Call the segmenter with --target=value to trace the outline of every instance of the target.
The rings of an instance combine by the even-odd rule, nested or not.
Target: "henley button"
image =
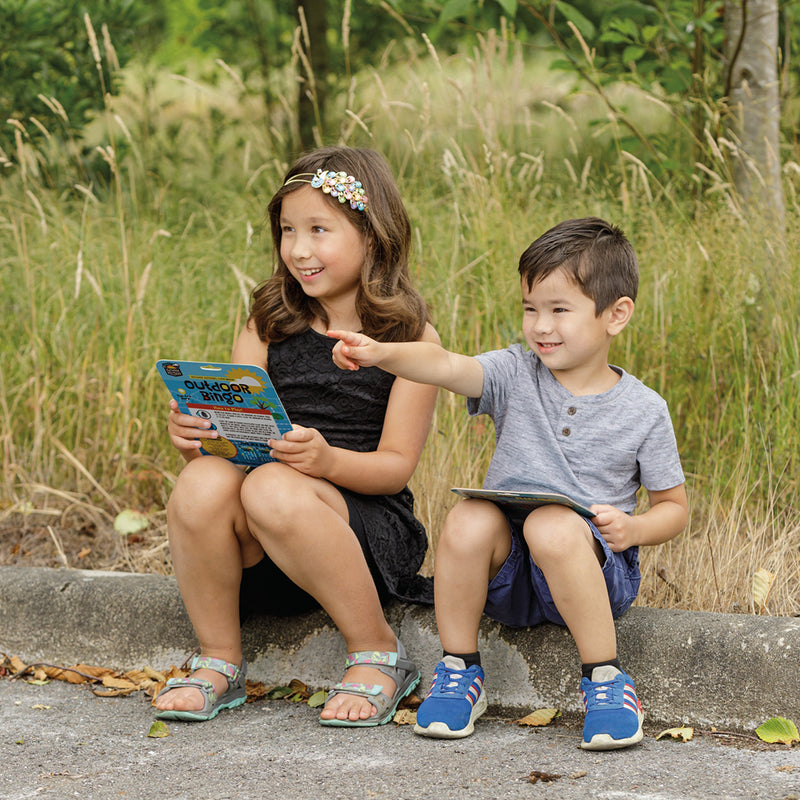
[[[572,433],[571,432],[570,428],[566,427],[562,429],[562,433],[564,436],[568,436]]]

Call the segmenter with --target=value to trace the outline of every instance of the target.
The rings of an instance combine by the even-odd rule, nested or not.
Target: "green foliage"
[[[64,138],[74,137],[93,112],[104,108],[104,92],[112,92],[116,85],[115,70],[126,63],[136,52],[144,53],[157,39],[162,21],[157,7],[133,0],[0,0],[0,78],[3,88],[0,94],[0,147],[11,157],[15,150],[15,129],[27,141],[37,141],[47,135],[58,135]],[[93,52],[86,16],[96,37],[97,58]],[[31,118],[44,123],[49,130],[47,134]],[[15,120],[18,124],[8,124],[5,120]]]

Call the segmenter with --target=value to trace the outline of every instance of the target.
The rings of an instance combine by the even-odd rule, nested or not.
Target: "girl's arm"
[[[427,340],[398,343],[378,342],[360,333],[336,330],[330,330],[327,335],[340,340],[333,349],[333,361],[342,369],[356,370],[361,366],[377,366],[402,378],[415,382],[439,386],[468,397],[479,397],[483,390],[483,370],[479,361],[472,357],[450,352],[441,347],[438,341]]]
[[[198,417],[180,413],[176,402],[172,400],[169,406],[168,430],[171,441],[187,462],[200,456],[201,439],[213,439],[218,437],[218,432],[210,429],[211,423]],[[266,366],[267,345],[260,340],[255,330],[249,322],[242,330],[233,349],[232,362]]]
[[[661,491],[648,491],[650,508],[645,512],[631,516],[612,506],[604,505],[591,506],[590,510],[596,513],[593,521],[613,552],[620,552],[632,546],[644,546],[661,544],[677,536],[688,524],[688,503],[684,483],[672,488]]]
[[[325,479],[339,486],[364,494],[395,494],[406,486],[416,467],[429,432],[438,388],[397,378],[390,393],[381,438],[375,452],[358,452],[330,446],[317,430],[297,427],[278,441],[272,440],[273,454],[281,461],[306,474]],[[432,326],[427,325],[421,342],[438,344],[438,336]]]

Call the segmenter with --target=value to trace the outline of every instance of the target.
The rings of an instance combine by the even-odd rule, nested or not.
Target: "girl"
[[[205,720],[246,701],[239,620],[251,612],[289,615],[321,606],[337,625],[350,653],[343,682],[333,688],[319,719],[325,725],[379,725],[391,719],[400,700],[414,689],[420,677],[384,617],[381,603],[390,598],[430,601],[430,584],[416,575],[426,551],[426,533],[413,514],[413,499],[406,485],[417,464],[431,423],[437,389],[397,378],[378,369],[344,373],[333,364],[327,328],[362,330],[381,341],[438,340],[422,299],[411,285],[407,266],[412,228],[386,160],[372,150],[331,146],[299,158],[267,207],[278,262],[275,273],[254,290],[250,317],[233,348],[233,362],[267,365],[271,378],[294,423],[294,430],[269,443],[275,460],[246,473],[222,458],[198,453],[201,440],[217,436],[205,421],[181,413],[170,403],[169,438],[188,462],[179,476],[167,508],[169,539],[178,585],[201,647],[190,678],[173,680],[154,700],[161,719]]]

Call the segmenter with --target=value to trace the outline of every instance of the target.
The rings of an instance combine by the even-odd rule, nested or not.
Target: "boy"
[[[563,221],[533,242],[520,258],[524,337],[529,349],[518,345],[472,357],[451,353],[432,343],[378,343],[361,334],[335,331],[334,362],[347,370],[372,365],[414,381],[438,385],[465,396],[469,414],[490,414],[496,428],[496,448],[483,486],[487,489],[560,492],[589,507],[591,520],[562,505],[547,505],[521,513],[486,500],[465,499],[450,510],[437,548],[434,585],[437,623],[443,651],[430,691],[417,712],[416,733],[441,739],[471,735],[474,721],[486,708],[477,636],[482,613],[509,626],[530,626],[545,621],[568,626],[582,661],[581,689],[586,713],[581,747],[592,750],[618,749],[642,740],[642,712],[632,680],[622,669],[617,658],[614,619],[631,605],[639,589],[638,546],[667,542],[687,525],[688,509],[683,475],[666,401],[623,370],[608,364],[609,345],[631,320],[638,287],[638,266],[634,250],[620,229],[594,217]],[[633,517],[639,485],[648,489],[649,510]]]

